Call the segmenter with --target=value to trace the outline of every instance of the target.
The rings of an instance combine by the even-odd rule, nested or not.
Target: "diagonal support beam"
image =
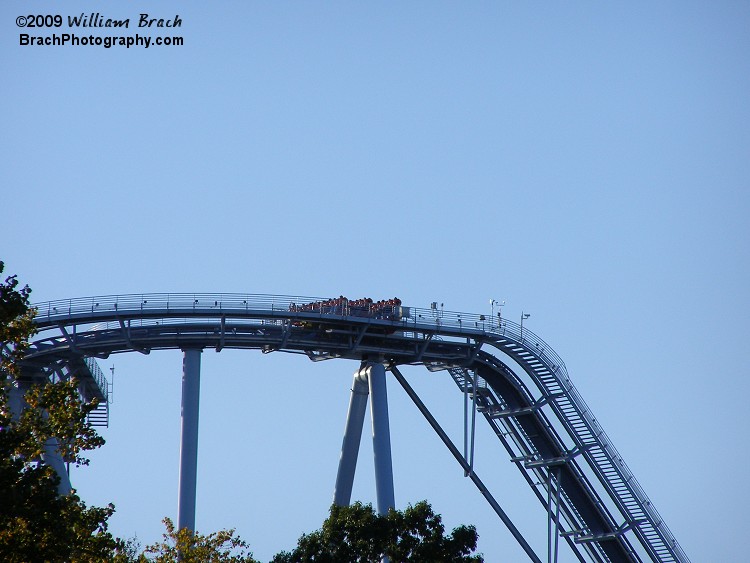
[[[471,354],[468,359],[467,365],[471,366],[479,353],[481,349],[483,342],[479,340],[475,340],[475,345],[471,350]]]
[[[78,350],[75,341],[75,324],[73,327],[74,331],[74,335],[72,336],[68,333],[64,325],[60,324],[58,326],[65,338],[67,342],[72,353],[77,354]]]
[[[373,449],[375,469],[377,508],[379,514],[386,515],[391,508],[395,508],[395,502],[387,400],[387,392],[384,365],[377,363],[367,363],[355,372],[342,449],[334,492],[334,505],[345,506],[350,504],[353,483],[368,397],[369,395],[372,426]]]
[[[130,319],[126,326],[122,318],[118,319],[123,336],[128,347],[133,350],[141,353],[145,355],[150,354],[150,350],[145,348],[140,347],[134,344],[131,339],[130,330]]]
[[[350,353],[355,353],[368,329],[370,324],[370,319],[368,322],[360,328],[356,339],[353,343],[350,349]]]
[[[291,334],[292,328],[292,324],[290,320],[284,321],[284,325],[281,342],[279,346],[279,350],[281,350],[285,347],[288,340]]]
[[[353,485],[365,414],[369,393],[366,370],[361,369],[356,371],[354,375],[340,459],[334,492],[334,504],[340,506],[346,506],[350,504]]]
[[[528,556],[535,563],[542,562],[487,488],[470,466],[416,393],[396,367],[391,367],[390,370],[439,437],[472,480],[476,486]]]
[[[421,362],[423,356],[432,340],[433,336],[432,334],[428,334],[419,350],[415,359],[415,363]]]

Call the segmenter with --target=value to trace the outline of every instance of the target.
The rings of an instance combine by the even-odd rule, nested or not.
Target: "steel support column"
[[[395,502],[389,425],[385,368],[382,364],[371,364],[368,370],[368,379],[369,385],[375,470],[377,505],[379,515],[386,515],[391,508],[395,508]]]
[[[385,369],[382,364],[370,363],[355,371],[344,437],[334,493],[334,504],[346,507],[350,502],[368,395],[369,394],[372,427],[373,449],[375,471],[377,512],[383,516],[395,505],[388,411]]]
[[[367,379],[367,369],[363,368],[356,371],[354,375],[349,406],[334,493],[334,504],[340,506],[346,506],[350,504],[354,478],[369,391]]]
[[[60,480],[58,484],[58,494],[62,496],[68,495],[72,491],[72,487],[67,469],[66,464],[61,455],[59,449],[59,441],[55,438],[50,438],[45,441],[44,448],[44,454],[42,454],[42,458],[45,464],[51,467],[57,474]]]
[[[199,410],[201,349],[185,349],[183,363],[181,423],[181,439],[178,507],[178,530],[184,528],[195,531],[195,524],[196,491],[197,477],[197,458]]]
[[[72,487],[66,465],[59,451],[59,444],[56,438],[53,437],[46,440],[44,446],[44,452],[42,455],[42,461],[53,469],[57,473],[59,480],[57,492],[62,496],[68,495],[71,491]],[[12,417],[17,421],[24,409],[28,408],[24,396],[30,387],[30,383],[14,380],[10,388],[9,395],[9,404]],[[49,416],[45,410],[42,414],[45,419]]]

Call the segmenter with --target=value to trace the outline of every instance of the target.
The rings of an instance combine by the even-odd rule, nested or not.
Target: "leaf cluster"
[[[165,518],[163,522],[166,528],[162,541],[146,547],[143,553],[137,559],[137,563],[175,563],[179,561],[183,563],[257,563],[249,551],[246,542],[235,536],[235,529],[223,530],[205,535],[184,528],[177,531],[171,519]]]
[[[473,526],[460,526],[446,536],[441,516],[435,513],[425,500],[400,511],[392,510],[386,515],[377,515],[370,504],[356,503],[350,506],[332,506],[328,517],[320,530],[303,536],[299,539],[297,548],[291,552],[283,552],[274,557],[272,563],[299,563],[313,561],[322,563],[351,562],[379,562],[386,555],[392,563],[412,561],[467,562],[482,562],[482,555],[471,555],[476,549],[478,536]]]
[[[27,406],[14,421],[6,405],[0,413],[0,424],[5,429],[0,438],[0,446],[27,462],[34,462],[40,459],[49,440],[56,439],[58,451],[64,460],[80,465],[88,465],[89,460],[82,456],[82,452],[96,449],[106,442],[96,431],[87,420],[87,415],[97,406],[97,400],[85,404],[78,392],[76,379],[72,379],[52,384],[34,385],[25,393],[24,398]],[[3,399],[7,406],[7,388],[5,389]]]
[[[28,339],[36,332],[33,322],[35,311],[29,307],[29,298],[31,291],[28,285],[18,289],[19,282],[16,275],[6,277],[4,283],[0,283],[0,344],[0,371],[12,375],[18,375],[17,363],[22,357],[28,346]],[[0,275],[4,270],[4,262],[0,261]]]
[[[20,474],[20,478],[9,473],[5,463],[0,471],[0,496],[4,497],[0,508],[0,560],[10,563],[25,563],[31,561],[60,562],[77,561],[107,561],[124,545],[107,531],[107,519],[114,513],[114,506],[110,504],[103,508],[89,507],[74,493],[63,496],[57,494],[58,477],[51,468],[42,465]]]
[[[52,469],[42,463],[46,445],[54,443],[64,459],[80,465],[89,463],[80,453],[98,447],[105,442],[86,421],[86,414],[96,406],[82,404],[74,381],[31,387],[23,397],[27,407],[20,413],[10,412],[9,393],[11,386],[21,384],[15,379],[21,374],[18,364],[28,346],[28,340],[35,332],[33,321],[34,311],[28,304],[30,291],[28,286],[19,289],[16,275],[0,283],[0,438],[0,561],[12,563],[37,562],[102,561],[111,560],[125,545],[107,532],[107,521],[114,511],[113,504],[102,508],[88,506],[73,492],[65,496],[58,495],[59,476]],[[0,261],[0,273],[5,266]]]

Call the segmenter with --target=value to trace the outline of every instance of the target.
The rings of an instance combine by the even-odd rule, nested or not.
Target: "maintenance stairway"
[[[606,549],[609,543],[616,542],[627,556],[624,560],[641,561],[641,557],[626,536],[628,531],[634,533],[648,558],[654,561],[684,561],[688,559],[620,456],[569,379],[564,365],[545,344],[538,341],[527,347],[514,338],[506,336],[497,339],[491,344],[516,361],[536,382],[541,395],[537,400],[529,396],[526,404],[512,408],[497,394],[483,377],[477,377],[476,400],[478,407],[542,503],[547,508],[549,498],[558,496],[555,468],[565,464],[593,507],[599,507],[607,527],[594,531],[567,494],[564,484],[560,485],[561,509],[567,524],[560,534],[569,542],[584,545],[593,561],[620,560],[615,551]],[[565,447],[566,440],[553,433],[555,457],[548,458],[537,448],[520,422],[521,417],[535,417],[540,425],[552,431],[555,427],[543,413],[545,405],[566,432],[571,446]],[[447,368],[460,390],[474,397],[475,369]],[[487,364],[515,379],[514,371],[496,358]],[[528,337],[538,339],[529,332],[523,343],[528,344]],[[595,475],[596,483],[587,477],[587,473]]]

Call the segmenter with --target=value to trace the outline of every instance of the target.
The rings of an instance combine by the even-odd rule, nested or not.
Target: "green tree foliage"
[[[16,276],[10,276],[0,286],[0,398],[0,561],[13,562],[103,561],[112,559],[124,544],[107,532],[107,520],[115,510],[111,504],[104,508],[88,507],[74,492],[63,497],[57,494],[59,478],[53,470],[42,463],[45,441],[56,438],[62,457],[79,465],[89,463],[81,453],[100,446],[104,442],[86,422],[86,414],[95,406],[82,404],[74,381],[31,387],[24,397],[28,407],[20,415],[12,413],[9,402],[9,390],[21,375],[18,363],[27,347],[29,338],[34,334],[33,312],[28,303],[30,291],[27,285],[19,290]],[[0,273],[4,266],[0,261]]]
[[[18,290],[19,283],[16,276],[9,276],[4,283],[0,283],[0,343],[2,343],[2,351],[0,351],[0,371],[15,376],[17,372],[17,362],[23,355],[28,345],[28,340],[35,332],[33,324],[34,311],[29,306],[28,300],[31,291],[27,285]],[[0,275],[4,270],[4,263],[0,260]]]
[[[168,517],[163,520],[167,530],[163,535],[163,541],[147,547],[137,560],[140,563],[175,563],[179,560],[183,563],[257,563],[248,550],[248,545],[238,537],[234,536],[235,530],[224,530],[205,535],[185,529],[176,530],[173,523]]]
[[[89,465],[89,460],[82,455],[83,451],[94,450],[106,442],[87,421],[87,415],[98,405],[96,400],[87,404],[82,401],[77,389],[77,381],[73,379],[58,383],[32,386],[23,396],[27,406],[18,418],[8,421],[8,430],[7,439],[11,439],[18,461],[39,460],[44,452],[45,444],[49,438],[55,438],[58,443],[58,450],[62,458],[78,465]]]
[[[313,561],[323,563],[358,562],[377,563],[386,555],[392,563],[420,561],[428,562],[483,562],[482,555],[471,555],[476,549],[478,537],[474,526],[460,526],[447,536],[440,515],[435,514],[428,502],[422,501],[401,511],[392,510],[385,516],[377,515],[371,506],[358,503],[347,507],[332,506],[329,517],[325,520],[321,529],[301,537],[295,550],[291,552],[283,552],[275,556],[272,563],[299,563]]]
[[[57,492],[59,477],[51,468],[40,462],[46,440],[51,437],[56,437],[65,456],[80,464],[89,463],[80,453],[102,442],[100,437],[74,430],[82,426],[86,411],[81,406],[74,382],[62,382],[55,385],[35,386],[25,395],[29,406],[18,419],[14,420],[7,403],[7,391],[3,390],[0,402],[0,499],[0,561],[94,561],[110,555],[120,545],[107,531],[107,520],[115,510],[111,504],[104,508],[89,507],[74,493],[62,497]],[[40,411],[33,407],[48,408],[49,416],[43,417]]]

